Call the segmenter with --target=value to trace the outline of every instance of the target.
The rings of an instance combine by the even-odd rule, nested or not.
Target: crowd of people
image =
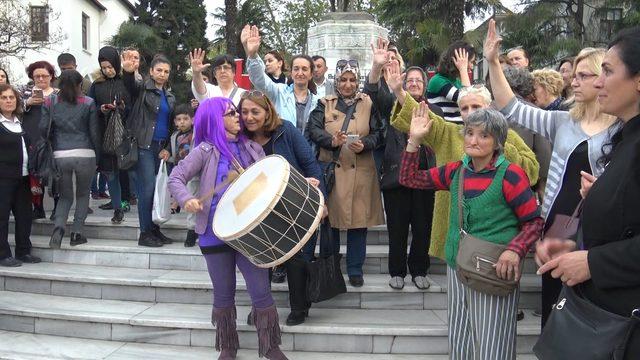
[[[89,212],[89,198],[111,198],[101,208],[113,210],[112,224],[121,224],[127,211],[137,202],[140,246],[159,247],[173,242],[152,219],[155,183],[161,159],[170,165],[168,187],[174,199],[173,210],[189,212],[184,246],[200,246],[213,286],[212,322],[217,329],[215,345],[222,359],[234,359],[239,348],[235,304],[236,266],[245,278],[253,307],[247,322],[257,327],[259,355],[271,359],[287,359],[280,349],[280,325],[269,282],[288,282],[291,311],[285,323],[292,326],[304,323],[312,303],[307,299],[307,262],[314,261],[318,237],[315,233],[299,253],[274,270],[259,268],[215,235],[211,224],[222,194],[241,170],[269,155],[278,154],[326,196],[324,215],[331,229],[328,244],[319,244],[334,255],[340,251],[340,230],[346,230],[346,270],[350,286],[363,287],[368,227],[386,224],[389,235],[389,287],[401,292],[408,274],[417,289],[429,289],[430,254],[447,262],[449,349],[451,359],[515,359],[519,287],[498,295],[468,278],[459,256],[474,236],[501,249],[496,259],[477,258],[477,268],[488,266],[496,283],[519,282],[527,253],[533,252],[542,280],[541,316],[543,329],[564,286],[579,289],[582,296],[604,310],[627,317],[640,305],[640,218],[634,206],[639,198],[640,106],[640,28],[625,29],[605,48],[587,48],[557,64],[557,68],[532,69],[528,52],[520,46],[503,52],[493,19],[482,50],[464,41],[453,42],[442,54],[435,75],[429,78],[421,66],[406,66],[395,44],[379,38],[371,47],[373,63],[367,75],[355,59],[338,60],[333,80],[326,75],[328,63],[321,55],[294,54],[288,64],[279,52],[262,48],[259,28],[247,24],[240,33],[252,89],[241,89],[235,82],[234,54],[225,54],[208,61],[204,49],[193,49],[189,55],[192,70],[191,103],[179,104],[169,84],[173,64],[162,54],[155,55],[144,72],[137,49],[100,48],[96,72],[89,78],[78,73],[72,54],[58,56],[59,75],[48,61],[37,61],[25,67],[30,83],[21,87],[11,86],[7,72],[0,68],[0,164],[0,195],[6,199],[0,207],[0,266],[18,266],[41,261],[30,253],[31,220],[44,218],[44,194],[53,197],[51,248],[61,248],[71,205],[76,204],[69,245],[76,246],[87,242],[83,226]],[[55,174],[49,179],[39,177],[34,151],[43,142],[51,145]],[[127,168],[105,139],[125,138],[137,148],[137,160]],[[625,359],[640,357],[640,330],[630,329]],[[580,221],[579,231],[557,235],[558,222],[575,215]],[[480,55],[489,71],[483,82],[472,84],[470,75]],[[10,249],[8,239],[10,213],[15,221],[15,254]],[[122,122],[121,132],[115,132],[114,121]],[[333,182],[325,175],[333,168]]]

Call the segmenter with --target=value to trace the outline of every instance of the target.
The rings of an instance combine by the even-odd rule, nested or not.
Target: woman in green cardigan
[[[470,288],[460,280],[456,272],[456,260],[460,244],[460,226],[468,233],[489,242],[505,245],[505,249],[493,266],[499,278],[511,280],[520,280],[519,267],[527,253],[540,236],[544,222],[527,177],[523,169],[507,160],[503,154],[507,137],[508,125],[503,115],[492,109],[481,109],[466,117],[462,133],[465,153],[462,159],[428,170],[419,170],[418,146],[436,121],[428,114],[427,105],[423,102],[414,110],[406,150],[403,155],[399,178],[400,184],[409,188],[442,190],[451,192],[450,218],[445,246],[445,258],[447,263],[448,295],[449,352],[451,359],[468,359],[470,354],[479,359],[515,359],[517,305],[519,296],[518,287],[505,296],[492,295]],[[462,224],[458,224],[458,188],[461,171],[465,171],[462,187]]]

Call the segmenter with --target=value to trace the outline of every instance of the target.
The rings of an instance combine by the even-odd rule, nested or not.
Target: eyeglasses
[[[241,98],[244,99],[251,97],[266,97],[266,95],[262,92],[258,90],[253,90],[249,91],[246,91],[242,94]]]
[[[228,111],[228,112],[223,115],[224,117],[229,116],[234,117],[239,116],[239,115],[238,111],[234,108],[233,108]]]
[[[337,61],[336,67],[343,67],[347,65],[348,65],[351,67],[359,67],[358,61],[356,60],[348,60],[342,59]]]
[[[224,65],[220,65],[213,68],[214,72],[225,71],[230,71],[233,69],[231,65],[227,64],[222,64]]]
[[[417,79],[419,78],[413,79],[414,78],[410,79],[406,79],[406,83],[408,84],[412,83],[417,84],[422,84],[425,82],[421,79]]]
[[[33,75],[33,78],[36,79],[44,79],[49,78],[52,76],[48,74],[43,74],[45,75]]]
[[[573,79],[575,79],[579,82],[583,82],[587,79],[588,79],[599,76],[600,75],[595,74],[585,73],[576,73],[573,77]]]

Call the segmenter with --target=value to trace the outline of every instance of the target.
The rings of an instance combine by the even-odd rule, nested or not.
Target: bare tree
[[[34,7],[24,4],[18,0],[2,0],[0,3],[0,58],[13,57],[20,59],[24,58],[26,51],[31,50],[38,51],[51,48],[66,38],[61,28],[55,29],[50,29],[49,24],[54,22],[60,15],[52,11],[46,2],[41,6]]]

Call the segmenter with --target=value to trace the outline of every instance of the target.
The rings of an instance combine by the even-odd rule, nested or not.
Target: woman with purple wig
[[[245,256],[228,246],[213,233],[212,222],[218,202],[226,190],[226,185],[211,198],[207,194],[214,188],[225,182],[230,173],[235,170],[235,161],[245,168],[265,156],[262,146],[246,138],[241,131],[242,127],[237,109],[228,98],[216,97],[205,100],[201,103],[195,116],[194,127],[194,149],[172,170],[169,180],[169,189],[173,196],[186,211],[196,213],[196,222],[195,231],[199,236],[199,244],[206,261],[208,270],[213,286],[213,301],[212,322],[216,328],[216,349],[220,351],[219,359],[235,359],[239,343],[236,327],[235,291],[236,285],[236,265],[240,270],[246,282],[247,288],[252,301],[252,319],[257,328],[260,357],[264,356],[269,359],[287,359],[279,348],[281,340],[278,316],[271,293],[268,270],[256,267]],[[200,187],[194,197],[187,189],[188,180],[200,176]]]

